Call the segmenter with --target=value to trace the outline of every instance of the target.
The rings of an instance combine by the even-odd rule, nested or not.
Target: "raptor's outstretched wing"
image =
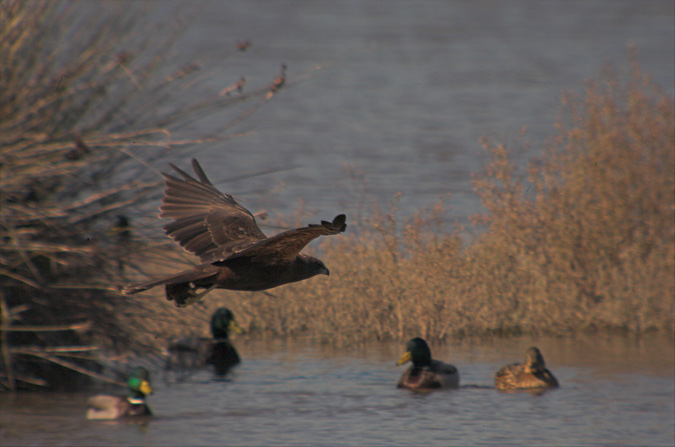
[[[226,257],[233,253],[238,252],[267,238],[258,226],[253,215],[245,208],[238,204],[232,196],[218,191],[209,180],[197,161],[193,158],[192,166],[200,181],[198,181],[171,163],[172,168],[181,175],[183,180],[164,173],[166,187],[159,217],[175,219],[174,221],[164,226],[165,232],[187,251],[200,257],[203,262],[212,262]]]
[[[254,262],[270,264],[276,264],[288,262],[292,262],[305,246],[314,239],[324,235],[334,235],[345,231],[346,227],[346,217],[343,213],[334,218],[333,222],[322,221],[321,224],[311,224],[306,227],[290,230],[259,241],[249,247],[223,257],[213,264],[225,264],[229,261],[242,258],[247,258]]]

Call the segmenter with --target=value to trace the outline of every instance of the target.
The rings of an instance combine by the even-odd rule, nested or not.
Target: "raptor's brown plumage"
[[[234,290],[259,291],[310,278],[318,274],[330,274],[321,260],[300,252],[313,238],[341,233],[346,229],[346,217],[342,214],[335,217],[332,221],[287,231],[267,238],[258,226],[253,215],[246,209],[237,203],[231,195],[222,193],[213,186],[197,161],[193,158],[192,165],[198,181],[171,163],[171,167],[184,178],[181,179],[164,173],[166,187],[159,217],[173,219],[171,223],[164,226],[166,233],[187,251],[199,257],[202,263],[192,269],[156,281],[127,288],[124,293],[132,294],[165,284],[167,300],[174,300],[177,306],[184,307],[194,303],[215,288]]]

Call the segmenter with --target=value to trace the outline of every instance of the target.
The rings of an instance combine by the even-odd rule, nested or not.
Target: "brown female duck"
[[[495,387],[500,390],[530,389],[553,388],[559,386],[558,381],[545,366],[545,363],[542,355],[538,348],[532,347],[527,350],[525,363],[516,363],[505,366],[496,373],[495,378]]]

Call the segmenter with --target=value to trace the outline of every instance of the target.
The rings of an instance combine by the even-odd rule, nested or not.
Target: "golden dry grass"
[[[483,140],[491,162],[473,180],[487,213],[474,219],[485,231],[465,244],[460,231],[447,231],[443,202],[406,220],[397,215],[396,199],[389,210],[378,208],[353,210],[352,215],[366,215],[339,237],[326,238],[314,246],[331,270],[330,278],[316,278],[270,291],[275,297],[248,293],[214,292],[204,301],[229,307],[253,337],[306,337],[323,343],[346,344],[377,340],[404,340],[415,335],[437,341],[452,337],[614,331],[637,334],[653,331],[673,332],[674,274],[674,129],[673,100],[648,80],[632,57],[629,77],[624,81],[607,69],[589,83],[581,96],[565,95],[559,133],[526,170],[512,163],[507,145]]]

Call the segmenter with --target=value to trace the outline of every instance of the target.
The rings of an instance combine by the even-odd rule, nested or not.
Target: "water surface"
[[[91,393],[65,394],[26,394],[4,395],[0,409],[3,445],[310,445],[620,445],[672,445],[675,441],[675,386],[672,341],[661,338],[628,339],[621,337],[518,339],[486,341],[467,341],[431,347],[435,357],[453,364],[460,370],[461,388],[422,395],[394,387],[403,369],[394,364],[403,347],[392,344],[347,349],[317,348],[301,342],[268,344],[237,342],[243,362],[227,380],[218,380],[206,369],[184,381],[162,380],[162,371],[153,372],[155,392],[148,400],[156,416],[141,424],[127,421],[86,421],[84,404]],[[540,347],[550,369],[561,383],[561,388],[535,396],[527,392],[505,393],[492,389],[494,373],[505,364],[521,360],[530,345]]]
[[[302,201],[323,220],[358,202],[361,185],[344,172],[345,164],[362,169],[367,181],[367,194],[384,205],[400,192],[403,217],[436,201],[439,196],[451,192],[449,219],[462,221],[482,208],[471,186],[471,173],[480,171],[487,157],[478,140],[486,134],[511,143],[524,127],[532,148],[516,155],[522,162],[543,150],[544,140],[554,135],[562,94],[569,91],[581,92],[584,79],[597,76],[605,62],[626,73],[629,44],[638,47],[642,67],[672,96],[675,83],[675,4],[670,1],[417,1],[364,1],[332,2],[280,1],[269,2],[239,1],[201,3],[196,19],[173,57],[210,63],[220,61],[214,74],[188,95],[212,94],[246,74],[250,87],[266,85],[277,73],[282,62],[288,64],[288,86],[234,131],[253,131],[252,135],[197,148],[214,180],[270,168],[296,166],[292,170],[220,186],[233,193],[265,191],[268,198],[245,194],[242,198],[252,209],[289,213]],[[226,119],[217,114],[192,123],[194,135],[203,136],[209,127]],[[223,55],[237,39],[252,39],[251,50],[223,60]],[[283,185],[273,196],[271,189]]]

